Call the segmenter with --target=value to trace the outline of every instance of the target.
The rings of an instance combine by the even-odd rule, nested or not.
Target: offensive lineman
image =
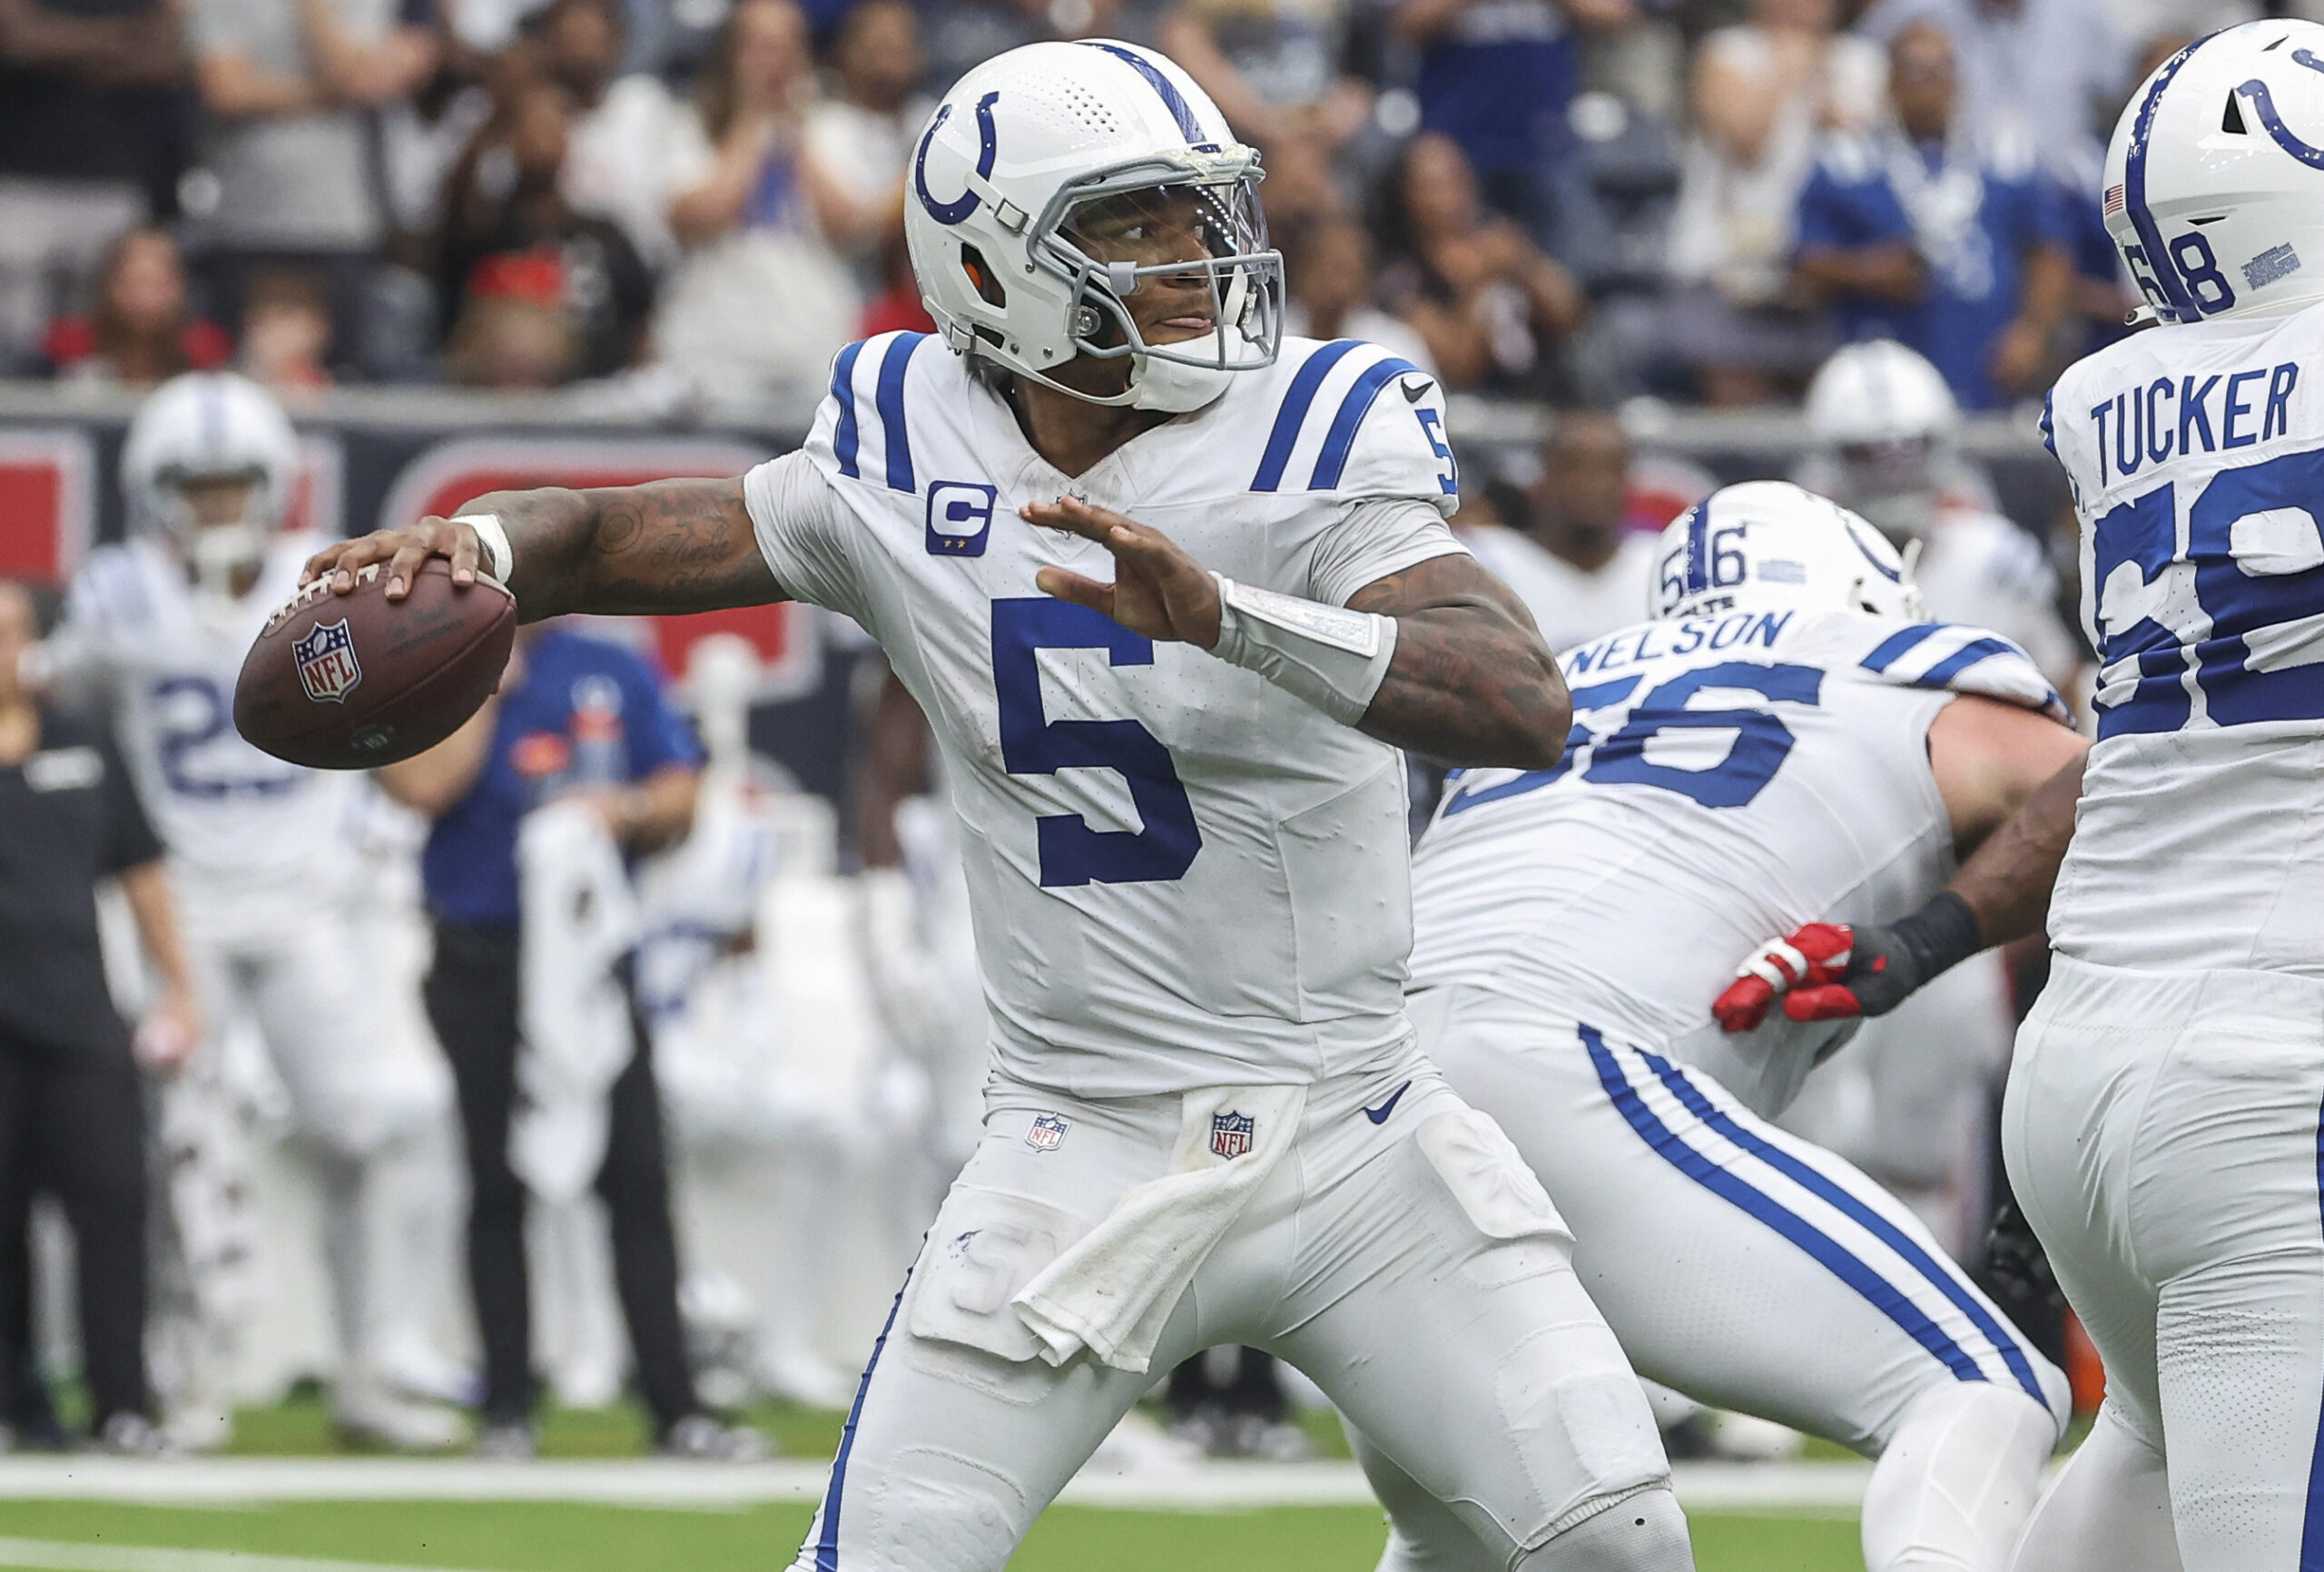
[[[2067,1412],[2063,1381],[1950,1261],[1908,1210],[1844,1160],[1768,1125],[1847,1029],[1776,1020],[1745,1039],[1726,1038],[1703,1008],[1754,936],[1828,911],[1892,922],[1934,894],[1956,852],[1987,836],[2082,747],[2048,684],[2015,647],[1979,631],[1926,623],[1897,554],[1859,518],[1786,482],[1729,486],[1683,515],[1662,535],[1655,620],[1593,641],[1563,657],[1577,714],[1566,760],[1548,771],[1458,771],[1415,855],[1411,1010],[1425,1047],[1457,1090],[1505,1127],[1575,1228],[1575,1267],[1641,1373],[1705,1401],[1777,1420],[1880,1457],[1861,1518],[1866,1564],[1873,1572],[2001,1572]],[[1396,1528],[1384,1567],[1486,1568],[1481,1545],[1367,1455]]]
[[[120,478],[131,508],[132,537],[94,552],[74,584],[63,625],[42,647],[43,663],[59,685],[94,691],[109,706],[126,764],[168,851],[204,1010],[214,1024],[238,1013],[254,1018],[300,1128],[321,1150],[328,1268],[345,1353],[332,1389],[334,1420],[348,1432],[406,1449],[436,1449],[458,1441],[464,1429],[452,1410],[403,1395],[392,1372],[433,1355],[429,1327],[441,1293],[452,1218],[449,1077],[439,1062],[378,1040],[379,1010],[363,997],[361,948],[351,925],[356,889],[331,889],[318,881],[352,863],[343,845],[356,781],[271,760],[239,737],[231,724],[231,694],[245,652],[269,614],[295,590],[305,550],[278,532],[297,465],[296,437],[278,402],[256,384],[229,373],[192,373],[168,381],[142,406],[125,438]],[[202,1444],[223,1441],[214,1417]]]
[[[431,552],[466,578],[485,555],[530,619],[576,609],[649,613],[798,597],[842,610],[877,635],[940,739],[962,830],[997,1053],[983,1140],[948,1197],[867,1368],[799,1568],[940,1572],[1001,1567],[1034,1517],[1152,1381],[1151,1373],[1218,1341],[1262,1346],[1302,1368],[1512,1569],[1683,1568],[1692,1560],[1644,1396],[1569,1265],[1564,1226],[1507,1141],[1419,1057],[1400,1006],[1410,914],[1401,744],[1470,763],[1551,766],[1571,718],[1554,664],[1512,596],[1451,538],[1454,480],[1435,383],[1374,346],[1280,338],[1280,258],[1264,248],[1256,156],[1180,68],[1153,52],[1104,41],[1030,44],[980,65],[943,97],[918,145],[906,217],[916,275],[942,335],[886,334],[842,350],[807,447],[734,481],[489,495],[457,520],[432,519],[319,555],[309,570],[350,591],[355,567],[385,560],[391,597]]]
[[[2270,20],[2215,33],[2169,58],[2141,84],[2115,130],[2105,163],[2106,224],[2161,326],[2110,346],[2066,370],[2045,406],[2044,430],[2072,484],[2082,527],[2083,615],[2099,650],[2098,736],[2085,768],[2047,792],[2046,857],[2024,859],[1992,901],[2032,911],[2053,877],[2051,980],[2020,1034],[2004,1110],[2003,1146],[2016,1197],[2105,1363],[2109,1387],[2097,1423],[2029,1526],[2015,1564],[2026,1572],[2284,1572],[2324,1565],[2324,1226],[2319,1226],[2324,1099],[2324,416],[2315,385],[2324,308],[2324,25]],[[1826,990],[1865,987],[1855,956],[1844,953],[1807,973]]]

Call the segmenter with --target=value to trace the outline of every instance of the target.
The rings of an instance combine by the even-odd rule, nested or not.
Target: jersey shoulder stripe
[[[1254,491],[1277,490],[1321,384],[1337,363],[1352,352],[1364,347],[1360,340],[1340,339],[1327,342],[1310,354],[1294,376],[1276,415],[1265,449],[1250,487]]]
[[[906,413],[905,379],[915,352],[931,334],[896,331],[847,345],[835,359],[829,398],[823,415],[828,417],[828,444],[838,474],[857,480],[864,477],[866,438],[876,444],[880,460],[873,472],[891,489],[909,493],[917,490]],[[817,435],[822,435],[826,419],[819,415]],[[868,398],[864,388],[867,373],[872,384]]]
[[[1354,339],[1338,339],[1315,346],[1289,378],[1249,487],[1253,492],[1337,491],[1349,482],[1351,467],[1362,471],[1360,439],[1368,416],[1384,388],[1403,376],[1418,377],[1424,385],[1420,393],[1407,393],[1415,400],[1435,387],[1434,377],[1379,346]],[[1415,425],[1408,443],[1415,460],[1424,454],[1425,434]],[[1366,490],[1375,477],[1359,474],[1358,486]],[[1388,467],[1398,470],[1413,467],[1392,457]],[[1423,467],[1433,477],[1436,472],[1433,456]]]
[[[1928,623],[1907,625],[1889,634],[1856,663],[1861,669],[1891,683],[1914,687],[1957,692],[1994,698],[2043,711],[2063,722],[2071,720],[2066,705],[2024,651],[2008,640],[1984,630],[1950,624]]]

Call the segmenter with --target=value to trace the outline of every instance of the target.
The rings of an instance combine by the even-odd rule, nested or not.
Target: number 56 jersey
[[[1932,896],[1954,866],[1949,820],[1928,762],[1928,727],[1956,693],[1974,693],[2066,715],[2046,682],[2017,646],[1979,629],[1844,612],[1740,611],[1634,625],[1562,657],[1577,714],[1565,758],[1553,770],[1458,771],[1415,852],[1413,988],[1460,987],[1502,994],[1708,1069],[1753,1110],[1771,1117],[1791,1100],[1811,1067],[1852,1035],[1856,1022],[1800,1026],[1779,1016],[1744,1037],[1722,1035],[1709,1004],[1764,937],[1814,920],[1894,922]]]
[[[2284,317],[2162,327],[2132,336],[2067,368],[2045,405],[2043,434],[2071,481],[2080,520],[2083,620],[2100,657],[2097,741],[2089,757],[2075,833],[2053,898],[2049,932],[2060,953],[2095,964],[2147,970],[2261,969],[2324,977],[2324,306]]]
[[[1094,1099],[1176,1092],[1208,1086],[1301,1084],[1367,1068],[1407,1037],[1401,1000],[1411,926],[1406,796],[1402,756],[1262,679],[1185,643],[1147,641],[1098,613],[1041,594],[1034,576],[1047,564],[1110,582],[1115,564],[1104,546],[1025,522],[1019,508],[1070,493],[1162,531],[1205,565],[1236,580],[1338,606],[1365,585],[1431,558],[1462,552],[1445,525],[1456,486],[1434,381],[1375,346],[1288,339],[1274,367],[1236,374],[1216,402],[1146,431],[1077,477],[1061,475],[1029,445],[1006,401],[935,338],[891,333],[843,349],[806,448],[752,471],[743,489],[762,549],[783,592],[852,615],[875,636],[926,713],[947,762],[1000,1069],[1016,1080]]]

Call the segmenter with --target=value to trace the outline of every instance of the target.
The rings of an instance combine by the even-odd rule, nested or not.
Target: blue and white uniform
[[[2100,653],[2096,729],[2074,835],[2050,907],[2053,978],[2021,1034],[2004,1115],[2004,1147],[2014,1185],[2109,1371],[2102,1433],[2166,1477],[2179,1555],[2189,1572],[2285,1572],[2324,1565],[2324,1232],[2319,1223],[2319,1108],[2324,1108],[2324,307],[2167,327],[2113,344],[2064,373],[2048,400],[2046,433],[2073,486],[2081,523],[2084,619]]]
[[[1855,1023],[1796,1024],[1777,1015],[1749,1036],[1726,1037],[1709,1007],[1762,936],[1815,919],[1890,922],[1918,908],[1953,870],[1952,832],[1926,753],[1931,722],[1962,693],[2063,713],[2047,683],[2016,647],[1981,630],[1851,612],[1738,609],[1637,625],[1572,651],[1563,660],[1577,716],[1567,759],[1550,771],[1459,771],[1415,853],[1412,1013],[1424,1046],[1455,1088],[1505,1128],[1574,1227],[1576,1268],[1641,1373],[1701,1400],[1781,1420],[1873,1455],[1886,1452],[1924,1398],[1947,1407],[1954,1387],[2020,1394],[2025,1488],[2008,1527],[2023,1522],[2037,1467],[2068,1411],[2063,1379],[1968,1280],[1903,1204],[1845,1161],[1768,1124]],[[1939,1565],[1882,1554],[1868,1505],[1866,1546],[1872,1567]]]
[[[1000,1568],[1032,1519],[1154,1379],[1151,1373],[1217,1341],[1264,1347],[1299,1366],[1509,1565],[1521,1565],[1616,1501],[1663,1484],[1668,1472],[1638,1385],[1570,1268],[1563,1224],[1501,1135],[1451,1092],[1417,1052],[1402,1001],[1412,926],[1400,755],[1265,680],[1184,643],[1155,643],[1035,587],[1045,564],[1111,578],[1104,547],[1025,523],[1019,507],[1070,492],[1151,525],[1231,580],[1337,606],[1382,576],[1462,549],[1446,526],[1457,487],[1434,382],[1372,345],[1288,339],[1274,367],[1239,372],[1215,403],[1140,434],[1078,477],[1056,471],[1026,442],[1005,400],[934,339],[894,333],[844,350],[805,449],[752,471],[743,490],[764,555],[784,593],[846,613],[876,635],[932,725],[958,813],[994,1038],[984,1137],[947,1199],[873,1357],[800,1568]],[[1030,1312],[1045,1284],[1123,1301],[1152,1290],[1176,1253],[1201,1263],[1118,1345],[1098,1325],[1066,1340]],[[1231,1184],[1236,1162],[1272,1163],[1247,1198],[1161,1207],[1154,1226],[1197,1230],[1179,1247],[1140,1232],[1092,1256],[1164,1184]]]
[[[243,659],[269,614],[292,596],[311,541],[280,535],[270,540],[254,582],[240,596],[195,588],[178,550],[150,532],[94,552],[74,582],[63,623],[43,649],[60,685],[103,702],[144,807],[167,848],[172,888],[210,1038],[196,1066],[206,1076],[221,1073],[231,1025],[254,1026],[300,1131],[359,1182],[327,1186],[327,1251],[350,1364],[340,1387],[343,1417],[351,1380],[370,1388],[432,1346],[457,1201],[445,1173],[451,1147],[451,1080],[434,1043],[395,1031],[373,997],[377,946],[365,940],[368,901],[357,833],[367,785],[355,776],[285,765],[243,741],[231,723],[232,694]]]

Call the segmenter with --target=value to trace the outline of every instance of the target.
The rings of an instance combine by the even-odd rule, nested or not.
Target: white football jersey
[[[2324,392],[2317,384],[2324,344],[2324,305],[2285,317],[2206,321],[2137,333],[2067,368],[2044,408],[2044,434],[2070,478],[2082,526],[2082,613],[2100,657],[2096,728],[2076,830],[2051,904],[2050,934],[2060,953],[2098,965],[2152,970],[2245,968],[2324,975]]]
[[[764,555],[784,593],[852,615],[878,638],[939,739],[956,809],[1000,1068],[1015,1078],[1088,1097],[1125,1096],[1222,1085],[1304,1082],[1363,1067],[1405,1036],[1400,1005],[1411,923],[1403,758],[1253,673],[1183,643],[1155,643],[1035,587],[1045,564],[1110,581],[1115,568],[1103,546],[1024,522],[1019,506],[1069,492],[1163,530],[1206,565],[1238,581],[1334,604],[1413,563],[1462,551],[1446,526],[1456,489],[1437,384],[1375,346],[1288,339],[1275,367],[1237,374],[1217,402],[1141,434],[1078,477],[1061,475],[1028,445],[1005,400],[929,336],[889,333],[842,350],[805,450],[753,470],[744,491]]]
[[[2013,644],[1977,629],[1846,613],[1737,611],[1633,626],[1569,653],[1562,660],[1577,714],[1566,757],[1551,771],[1457,771],[1415,854],[1413,988],[1456,986],[1507,994],[1712,1070],[1744,1102],[1766,1115],[1781,1109],[1819,1057],[1846,1039],[1845,1027],[1798,1027],[1779,1016],[1748,1037],[1724,1037],[1709,1006],[1758,944],[1810,920],[1887,923],[1915,910],[1948,877],[1954,861],[1948,819],[1928,763],[1927,729],[1952,695],[1966,691],[2065,714],[2049,684]]]
[[[231,719],[233,693],[244,658],[268,616],[292,595],[312,541],[279,536],[271,543],[258,578],[247,594],[232,599],[196,591],[176,553],[156,538],[142,536],[94,552],[73,583],[63,624],[44,647],[62,686],[100,695],[113,714],[119,746],[145,809],[184,884],[222,894],[327,874],[350,860],[339,844],[360,783],[355,775],[295,767],[263,753],[240,736]]]

